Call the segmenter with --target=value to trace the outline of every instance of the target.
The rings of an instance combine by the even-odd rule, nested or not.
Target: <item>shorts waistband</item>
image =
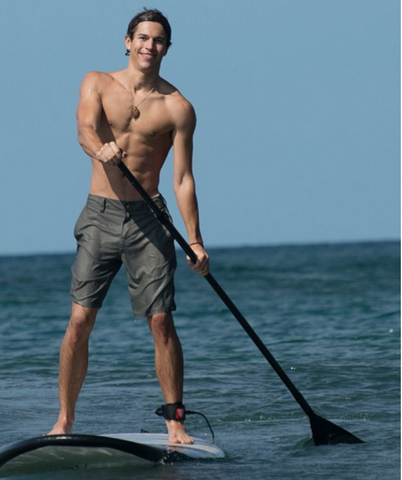
[[[115,199],[111,199],[106,197],[102,197],[97,195],[89,194],[86,202],[98,206],[101,210],[105,210],[108,208],[113,208],[119,210],[134,210],[148,205],[144,200],[130,201],[126,201]],[[164,204],[165,202],[163,197],[161,194],[157,194],[151,198],[157,202],[159,198]]]

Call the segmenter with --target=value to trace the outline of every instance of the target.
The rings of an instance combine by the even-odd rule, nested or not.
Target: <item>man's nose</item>
[[[154,49],[155,43],[153,39],[148,39],[146,43],[145,42],[145,47],[150,50]]]

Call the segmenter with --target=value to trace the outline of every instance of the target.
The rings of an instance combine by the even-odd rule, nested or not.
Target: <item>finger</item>
[[[204,276],[208,274],[209,272],[209,261],[208,257],[206,257],[202,259],[198,259],[196,263],[193,263],[189,257],[187,257],[187,262],[190,268],[197,273]]]
[[[108,163],[115,157],[115,153],[113,149],[109,143],[105,143],[100,149],[97,153],[98,160],[104,163]]]
[[[115,142],[112,142],[108,144],[110,149],[111,149],[111,154],[112,152],[113,156],[119,159],[122,157],[122,152],[123,152],[121,148],[119,148]]]
[[[201,267],[198,273],[199,273],[204,276],[208,274],[209,272],[209,262],[205,262]]]
[[[191,260],[189,256],[187,256],[186,259],[188,266],[192,269],[194,269],[196,264]]]
[[[120,158],[123,159],[121,158],[126,158],[128,154],[121,148],[119,148],[120,154]]]

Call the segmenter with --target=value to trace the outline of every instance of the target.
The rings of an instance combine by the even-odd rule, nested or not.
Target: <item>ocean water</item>
[[[364,444],[315,447],[308,445],[310,430],[308,419],[279,378],[207,282],[189,270],[180,251],[176,281],[178,309],[175,319],[185,356],[185,403],[189,409],[203,412],[211,422],[218,444],[226,451],[226,458],[221,460],[159,465],[78,470],[39,474],[22,473],[21,479],[167,479],[171,480],[242,479],[395,480],[400,478],[400,245],[396,242],[339,244],[216,249],[210,250],[212,273],[316,412],[364,440]],[[58,350],[70,313],[69,284],[73,254],[0,258],[0,445],[44,434],[53,426],[58,412]],[[91,338],[89,371],[77,407],[76,433],[115,433],[147,431],[164,432],[163,421],[153,413],[162,400],[153,365],[153,343],[144,320],[132,320],[124,272],[120,272],[113,285]],[[209,439],[209,432],[202,419],[191,415],[186,423],[190,434]]]

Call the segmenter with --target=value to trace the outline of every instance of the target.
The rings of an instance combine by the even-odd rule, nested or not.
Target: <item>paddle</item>
[[[323,418],[316,414],[275,359],[250,325],[215,279],[210,272],[205,278],[216,292],[249,336],[292,394],[295,399],[309,418],[314,442],[315,445],[321,445],[343,443],[364,443],[359,438],[342,428]],[[197,260],[197,256],[163,211],[159,208],[122,161],[117,165],[129,181],[140,194],[148,205],[153,211],[162,224],[166,227],[194,264]]]

